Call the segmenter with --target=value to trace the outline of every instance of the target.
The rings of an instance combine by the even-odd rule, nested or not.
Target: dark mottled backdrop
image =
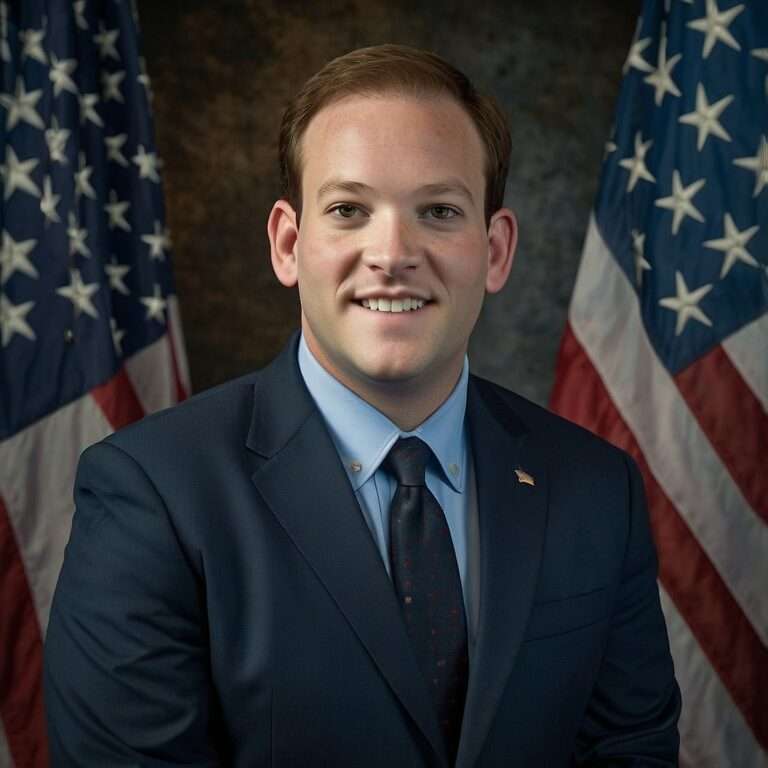
[[[163,160],[168,219],[174,238],[176,276],[195,391],[261,366],[273,357],[299,320],[295,293],[281,287],[271,273],[265,226],[267,214],[279,190],[276,160],[276,138],[280,115],[289,95],[327,60],[357,46],[397,41],[434,50],[465,71],[481,88],[497,96],[511,118],[514,148],[506,201],[518,214],[521,232],[517,259],[507,289],[487,301],[470,349],[473,369],[544,404],[549,396],[556,355],[621,76],[621,69],[639,11],[639,0],[503,0],[456,3],[431,0],[350,0],[346,2],[302,2],[278,0],[139,0],[147,66],[153,82],[158,146]]]

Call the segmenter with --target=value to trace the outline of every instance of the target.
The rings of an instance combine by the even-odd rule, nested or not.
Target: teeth
[[[415,310],[422,308],[426,304],[424,300],[412,297],[408,297],[403,299],[374,298],[361,300],[362,305],[367,308],[376,311],[397,313]]]

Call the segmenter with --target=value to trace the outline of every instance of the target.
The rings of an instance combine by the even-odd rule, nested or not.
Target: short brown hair
[[[493,99],[478,92],[464,74],[433,53],[401,45],[387,44],[354,50],[329,62],[306,82],[289,104],[283,116],[279,138],[279,157],[284,198],[301,214],[302,176],[301,140],[311,120],[323,107],[350,95],[379,95],[385,93],[399,93],[417,96],[444,95],[454,99],[467,113],[478,131],[484,145],[486,166],[485,213],[486,225],[493,213],[503,206],[511,145],[509,126],[506,117]]]

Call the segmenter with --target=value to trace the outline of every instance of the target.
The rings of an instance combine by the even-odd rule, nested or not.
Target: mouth
[[[372,311],[391,313],[397,313],[417,311],[421,309],[430,302],[420,298],[412,297],[408,297],[393,299],[381,297],[382,298],[369,298],[363,299],[357,303],[361,306]]]

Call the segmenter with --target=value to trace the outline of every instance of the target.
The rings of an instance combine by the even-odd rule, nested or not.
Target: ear
[[[489,240],[488,251],[488,269],[486,277],[486,290],[490,293],[496,293],[503,288],[509,275],[514,258],[517,242],[518,230],[516,217],[510,209],[500,208],[492,217],[489,225],[488,236]]]
[[[284,199],[280,199],[274,204],[269,216],[267,228],[271,251],[271,261],[274,273],[282,284],[287,287],[294,287],[298,281],[298,274],[296,250],[298,234],[298,230],[296,213],[292,206]]]

